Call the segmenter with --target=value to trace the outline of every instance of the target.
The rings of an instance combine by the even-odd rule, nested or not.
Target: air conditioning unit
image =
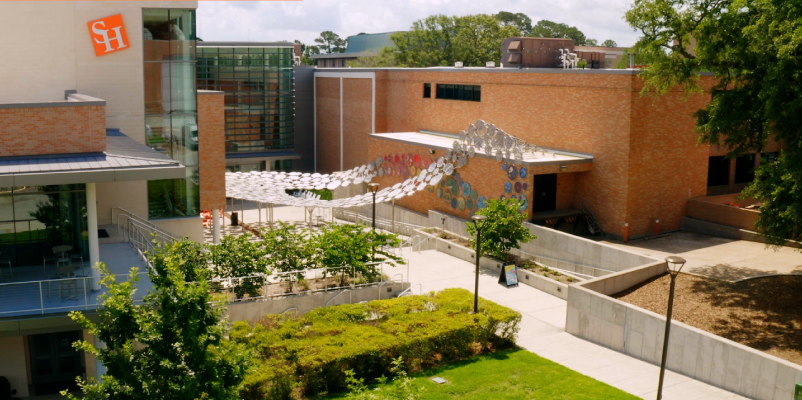
[[[456,61],[454,67],[457,68],[463,68],[463,62],[459,61]]]
[[[490,61],[486,62],[486,68],[495,68],[496,66],[494,61]]]

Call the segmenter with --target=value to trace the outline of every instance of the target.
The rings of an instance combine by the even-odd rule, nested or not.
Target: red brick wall
[[[372,79],[363,79],[345,78],[343,82],[343,170],[345,170],[364,165],[368,151],[368,136],[372,131]]]
[[[653,219],[660,219],[663,230],[678,229],[689,197],[704,196],[706,188],[708,146],[698,146],[693,112],[704,106],[709,98],[703,93],[683,100],[679,91],[656,99],[640,96],[641,81],[636,75],[596,73],[474,72],[469,70],[444,72],[411,70],[376,70],[376,132],[401,132],[427,130],[458,133],[477,119],[483,119],[528,142],[546,147],[593,154],[592,169],[574,174],[563,174],[558,177],[558,208],[580,208],[585,202],[595,214],[603,230],[616,235],[623,235],[623,224],[629,223],[631,236],[647,234],[653,231]],[[331,148],[325,130],[339,127],[339,102],[331,103],[328,98],[339,98],[339,87],[328,86],[322,90],[321,82],[326,79],[337,82],[338,78],[317,78],[318,148]],[[482,102],[435,99],[437,83],[481,85]],[[349,165],[365,164],[380,154],[399,153],[403,146],[396,143],[371,140],[370,157],[349,159]],[[499,182],[492,181],[493,173],[486,177],[471,176],[477,158],[473,159],[463,174],[466,181],[475,181],[491,198],[498,198]],[[322,168],[339,162],[338,153],[318,150],[318,167],[323,172],[337,170]],[[437,201],[411,200],[416,211],[424,211],[428,204],[443,201],[434,197]],[[495,161],[486,160],[477,163],[487,170],[503,172]],[[432,98],[422,98],[424,82],[432,84]],[[362,99],[369,87],[367,83],[359,95],[347,90],[343,98],[357,96]],[[334,120],[338,124],[333,127],[326,126]],[[346,116],[352,111],[344,108]]]
[[[224,92],[198,91],[198,123],[200,196],[200,206],[202,210],[224,209],[226,196],[225,191],[225,125]]]
[[[106,123],[105,106],[84,106],[76,105],[72,106],[33,108],[16,108],[0,109],[0,135],[2,135],[2,145],[0,145],[0,157],[11,156],[43,155],[60,154],[101,152],[106,150]]]
[[[340,78],[321,78],[317,77],[315,80],[316,102],[316,155],[318,172],[328,173],[340,170]]]

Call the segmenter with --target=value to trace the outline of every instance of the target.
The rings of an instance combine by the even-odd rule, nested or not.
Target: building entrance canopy
[[[370,181],[377,176],[382,176],[384,159],[380,157],[368,164],[350,170],[338,172],[329,175],[294,172],[226,172],[226,197],[265,203],[309,207],[340,208],[367,205],[373,203],[373,195],[368,193],[348,198],[328,201],[311,196],[297,197],[287,194],[288,190],[329,190]],[[380,203],[413,195],[417,192],[438,184],[445,176],[453,174],[457,168],[465,166],[469,160],[477,155],[496,158],[496,161],[523,164],[540,153],[542,157],[548,151],[528,143],[492,125],[479,120],[452,142],[452,146],[445,155],[415,176],[393,186],[384,188],[376,193],[376,202]],[[444,137],[440,136],[435,139],[442,141]],[[589,162],[592,157],[582,161]]]

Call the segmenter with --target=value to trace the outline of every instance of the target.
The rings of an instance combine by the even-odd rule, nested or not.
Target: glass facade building
[[[186,167],[187,175],[185,179],[148,181],[149,219],[170,218],[199,215],[199,193],[196,70],[196,53],[195,10],[177,9],[143,9],[143,30],[146,130],[146,143],[152,148],[180,162]]]
[[[225,91],[225,118],[227,163],[232,164],[234,158],[252,158],[239,165],[229,165],[229,170],[260,170],[271,169],[292,170],[292,160],[276,160],[276,156],[295,151],[293,53],[293,44],[288,42],[268,43],[246,43],[198,42],[197,63],[198,89]],[[265,161],[254,162],[253,158],[261,158]]]
[[[0,268],[8,266],[43,266],[43,256],[53,255],[53,247],[66,246],[71,254],[79,255],[88,261],[89,257],[86,198],[85,184],[68,185],[11,187],[0,188]]]

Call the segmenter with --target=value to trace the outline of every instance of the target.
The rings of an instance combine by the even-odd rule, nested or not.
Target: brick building
[[[746,178],[761,158],[756,155],[744,155],[739,161],[719,158],[725,150],[698,145],[693,112],[705,106],[710,96],[704,92],[684,98],[679,89],[660,97],[640,96],[641,82],[634,70],[583,70],[479,68],[430,68],[422,69],[329,69],[315,73],[317,170],[322,173],[352,168],[383,156],[390,161],[390,172],[377,180],[382,186],[395,184],[424,165],[444,155],[456,136],[479,118],[545,150],[539,158],[525,161],[522,166],[504,169],[508,164],[480,154],[457,172],[459,176],[396,204],[424,213],[431,208],[467,218],[483,200],[511,196],[525,199],[527,204],[523,209],[533,220],[570,231],[584,224],[575,222],[591,211],[604,233],[621,238],[628,223],[631,237],[653,234],[657,220],[662,231],[679,229],[690,198],[741,190],[735,180],[739,166]],[[708,165],[724,165],[709,173]],[[777,151],[776,143],[768,150]]]

